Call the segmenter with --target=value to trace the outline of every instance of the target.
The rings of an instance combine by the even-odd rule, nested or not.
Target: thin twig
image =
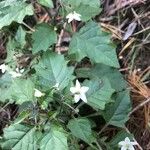
[[[3,111],[4,111],[4,110],[10,103],[9,102],[7,103],[1,108],[0,107],[0,112]]]
[[[22,22],[22,24],[33,32],[34,32],[36,31],[24,22]]]
[[[144,32],[148,30],[150,30],[150,26],[146,27],[148,28],[145,28],[142,30],[133,34],[133,36],[137,35]]]
[[[103,128],[99,131],[98,135],[99,135],[108,127],[109,123],[106,123]]]
[[[61,54],[61,48],[60,50],[61,43],[64,33],[67,23],[65,22],[63,26],[63,28],[60,33],[57,44],[56,45],[57,50],[58,54]]]
[[[95,141],[96,144],[99,150],[102,150],[102,148],[99,144],[98,141]]]
[[[98,150],[96,146],[91,143],[92,144],[89,144],[92,149],[94,150]]]
[[[85,103],[83,101],[74,109],[78,109],[84,105]]]
[[[62,103],[65,104],[67,106],[77,114],[78,114],[77,109],[72,107],[72,106],[65,102]]]
[[[147,100],[141,103],[137,106],[128,114],[129,116],[139,109],[145,105],[150,102],[150,96]]]

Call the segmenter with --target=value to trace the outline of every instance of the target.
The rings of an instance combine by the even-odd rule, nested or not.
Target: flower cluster
[[[8,72],[12,77],[13,78],[21,77],[23,72],[24,72],[24,69],[19,70],[19,68],[16,68],[16,71],[12,71],[7,65],[3,64],[1,66],[0,64],[0,69],[2,73],[5,73],[7,70]]]
[[[76,82],[75,86],[70,88],[71,93],[74,95],[74,99],[75,103],[79,102],[80,99],[86,103],[87,103],[86,93],[89,89],[89,87],[83,86],[82,87],[77,79]],[[37,89],[35,89],[35,91],[34,96],[39,98],[40,97],[44,96],[45,94],[40,91]],[[53,87],[56,88],[58,90],[59,90],[58,86],[59,88],[59,83],[55,83],[57,84]]]

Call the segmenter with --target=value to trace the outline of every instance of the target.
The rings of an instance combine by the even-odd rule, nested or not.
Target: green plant
[[[110,35],[102,30],[99,24],[91,19],[101,12],[99,0],[61,0],[59,13],[63,18],[66,29],[72,36],[68,51],[63,54],[56,52],[56,48],[58,39],[59,31],[57,28],[63,30],[63,24],[59,26],[51,23],[38,23],[33,30],[23,20],[25,16],[34,14],[33,6],[23,0],[6,0],[0,2],[0,24],[1,32],[7,36],[7,57],[4,63],[1,67],[3,73],[0,79],[0,103],[14,103],[18,105],[18,115],[16,119],[10,122],[9,126],[5,128],[2,136],[1,145],[2,149],[25,150],[55,150],[80,149],[80,142],[84,144],[87,149],[110,149],[110,147],[116,149],[118,142],[124,139],[128,134],[124,130],[125,124],[128,119],[128,114],[131,108],[129,93],[127,89],[127,84],[118,70],[119,66],[115,49],[115,44],[112,43]],[[78,13],[80,18],[83,23],[81,28],[75,32],[67,21],[65,17],[74,11]],[[120,128],[123,132],[118,136],[111,140],[105,140],[102,133],[109,124]],[[42,0],[37,1],[45,7],[54,7],[52,1]],[[25,60],[25,65],[20,65],[20,60]],[[92,118],[97,116],[98,123]],[[15,28],[15,32],[11,30],[10,26]],[[78,22],[72,21],[73,26]],[[78,87],[73,85],[77,82]],[[118,141],[114,144],[113,140]],[[30,63],[27,62],[31,59]],[[29,31],[26,27],[30,29]],[[82,86],[83,88],[81,93]]]

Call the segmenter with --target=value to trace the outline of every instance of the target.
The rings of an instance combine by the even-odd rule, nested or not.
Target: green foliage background
[[[33,30],[27,31],[24,21],[24,17],[34,15],[34,9],[32,5],[24,0],[2,0],[0,3],[0,29],[2,33],[6,34],[8,30],[14,33],[9,27],[14,25],[16,29],[15,35],[9,34],[7,41],[7,56],[5,63],[9,66],[11,70],[15,70],[18,66],[17,56],[29,56],[31,60],[30,64],[25,67],[25,71],[21,77],[13,79],[8,72],[4,73],[0,78],[0,102],[4,104],[16,103],[19,108],[17,118],[11,122],[4,130],[2,137],[1,144],[2,149],[23,150],[67,150],[80,149],[80,142],[85,144],[86,149],[91,149],[118,149],[117,143],[125,138],[125,135],[131,136],[126,133],[124,129],[126,121],[129,119],[128,114],[131,108],[129,93],[127,89],[127,84],[118,70],[119,65],[115,49],[115,45],[111,40],[111,35],[103,31],[101,27],[93,18],[101,12],[100,4],[100,0],[61,0],[61,14],[65,18],[61,21],[66,22],[65,15],[74,11],[82,15],[81,19],[83,23],[81,28],[75,33],[71,32],[69,25],[67,27],[70,31],[72,35],[68,52],[64,54],[59,54],[55,52],[55,47],[58,40],[59,31],[56,32],[57,24],[43,23],[37,23]],[[87,104],[80,102],[75,104],[69,89],[73,84],[76,78],[80,80],[81,84],[89,87],[87,94]],[[110,141],[100,133],[104,124],[116,126],[121,134],[119,134]],[[42,7],[53,8],[54,6],[51,0],[37,0]],[[38,89],[46,95],[37,99],[34,95],[34,89]],[[85,60],[91,65],[78,65]],[[97,116],[98,124],[92,117]],[[59,82],[59,88],[54,87]]]

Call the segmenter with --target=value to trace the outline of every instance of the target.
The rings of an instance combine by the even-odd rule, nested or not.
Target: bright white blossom
[[[11,73],[12,78],[14,78],[21,77],[23,72],[24,72],[24,69],[19,70],[19,68],[16,68],[16,71],[8,71],[10,75]]]
[[[81,88],[81,86],[78,80],[76,80],[76,84],[75,87],[71,87],[70,90],[72,93],[73,95],[74,93],[74,100],[76,104],[80,99],[84,101],[86,103],[87,103],[87,99],[85,93],[86,95],[86,93],[89,89],[89,87],[83,86]]]
[[[44,93],[43,93],[37,89],[33,89],[35,90],[34,96],[39,98],[40,97],[44,96],[46,94]]]
[[[9,71],[9,73],[12,77],[13,78],[21,77],[23,75],[21,73],[13,71]]]
[[[58,91],[59,89],[59,85],[61,84],[57,83],[53,86],[53,87],[57,89]]]
[[[26,70],[22,69],[16,68],[16,72],[21,73],[22,73]]]
[[[16,67],[16,72],[20,72],[18,67],[17,69]]]
[[[118,143],[121,148],[121,150],[135,150],[134,145],[137,145],[137,142],[131,142],[129,138],[127,137],[126,136],[125,140]]]
[[[12,77],[12,78],[16,78],[22,76],[22,74],[24,71],[24,69],[19,70],[19,68],[16,68],[16,71],[12,71],[7,65],[3,64],[1,65],[0,66],[0,71],[1,69],[2,73],[5,73],[7,70],[8,72]]]
[[[7,66],[5,64],[1,64],[3,65],[0,65],[0,70],[3,72],[1,73],[5,73],[7,69]]]
[[[70,13],[65,17],[68,19],[68,23],[69,23],[74,20],[81,21],[81,15],[77,13],[75,11]]]
[[[20,73],[22,73],[26,70],[24,69],[22,69],[21,68]]]

